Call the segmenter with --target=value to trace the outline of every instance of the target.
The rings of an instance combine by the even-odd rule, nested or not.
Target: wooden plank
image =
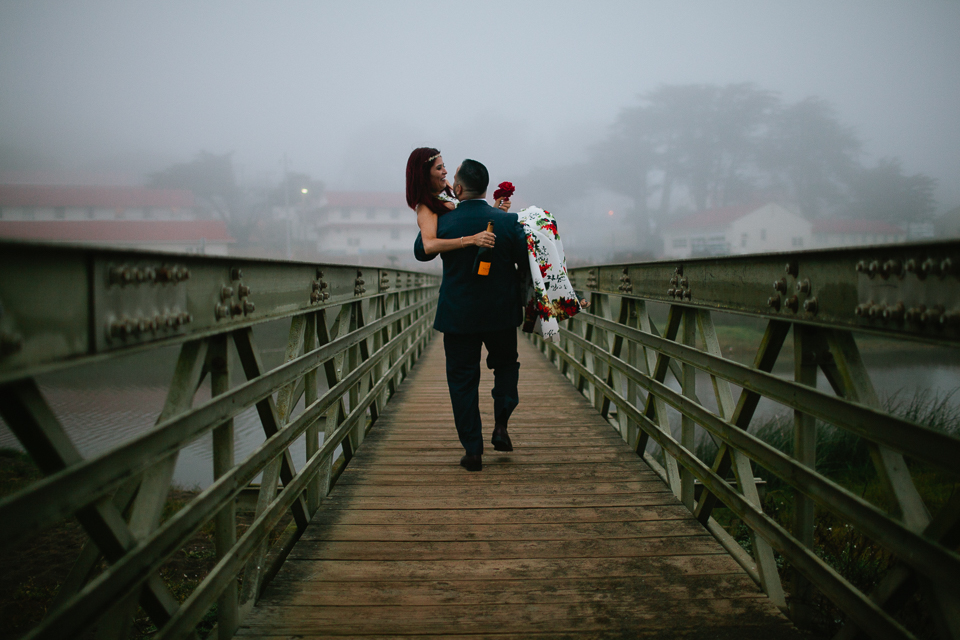
[[[692,601],[693,607],[670,607],[657,600],[630,602],[582,602],[535,605],[527,604],[504,604],[467,609],[461,607],[439,605],[412,607],[364,606],[306,607],[259,606],[257,619],[245,628],[253,632],[300,634],[306,629],[316,634],[409,633],[457,634],[502,632],[509,633],[572,631],[601,631],[612,627],[637,632],[641,629],[677,630],[704,627],[761,627],[768,631],[776,629],[776,633],[765,637],[802,637],[782,618],[777,618],[772,603],[759,599],[706,599]]]
[[[408,509],[363,510],[357,509],[321,510],[312,522],[318,528],[325,525],[366,523],[379,525],[400,524],[424,524],[481,525],[596,522],[630,522],[685,518],[687,513],[684,507],[675,503],[664,505],[649,505],[629,507],[591,507],[504,509],[428,509],[424,510]],[[309,527],[304,536],[310,535],[312,531]]]
[[[528,478],[532,475],[538,477],[595,478],[615,476],[633,479],[649,477],[651,470],[644,466],[639,467],[632,461],[625,463],[596,463],[579,465],[554,463],[553,464],[539,463],[503,465],[486,464],[482,474],[476,474],[473,481],[504,482]],[[432,481],[434,475],[454,473],[462,478],[462,471],[458,468],[449,468],[445,465],[394,465],[382,464],[361,469],[356,466],[347,467],[343,474],[351,474],[358,479],[378,477],[382,475],[390,475],[403,474],[407,479],[427,483]]]
[[[327,561],[289,561],[268,589],[265,596],[285,583],[300,586],[312,581],[329,581],[333,582],[391,580],[402,582],[448,580],[454,577],[460,580],[539,579],[559,581],[574,578],[629,577],[645,577],[669,575],[679,578],[702,575],[739,573],[739,566],[731,557],[720,550],[719,554],[682,556],[610,558],[581,558],[558,562],[554,559],[529,559],[519,562],[515,559],[427,560],[399,559],[387,562],[376,562],[340,559]]]
[[[399,557],[428,560],[433,559],[467,560],[478,557],[489,557],[521,559],[609,557],[614,558],[674,555],[703,555],[716,550],[716,540],[706,532],[696,536],[687,536],[676,538],[568,540],[550,540],[426,541],[404,542],[379,541],[375,544],[369,544],[365,541],[300,541],[289,558],[319,560],[346,558],[371,561],[378,560],[389,561]]]
[[[472,486],[457,486],[443,485],[433,486],[430,491],[432,497],[452,497],[460,499],[502,496],[591,495],[634,494],[638,492],[658,492],[663,490],[663,484],[658,478],[651,478],[645,482],[596,482],[536,484],[532,483],[503,485],[486,483]],[[419,496],[423,491],[419,485],[352,485],[341,490],[338,495],[342,497],[360,498],[373,497],[394,497],[404,499]]]
[[[239,629],[237,637],[463,637],[532,638],[539,637],[788,638],[801,637],[747,575],[601,415],[531,344],[521,340],[521,403],[509,421],[515,451],[506,454],[486,448],[482,472],[468,473],[458,465],[462,452],[453,423],[444,375],[442,346],[435,340],[388,404],[291,553],[288,560]],[[481,410],[486,440],[493,423],[489,396],[492,374],[482,369]]]
[[[655,493],[587,496],[504,496],[485,498],[473,508],[501,509],[567,507],[585,506],[600,507],[621,507],[676,504],[668,490]],[[342,498],[332,493],[326,505],[330,509],[428,509],[432,508],[441,509],[465,508],[462,499],[424,496],[399,500],[389,497],[355,498]]]
[[[705,530],[698,523],[694,524],[686,518],[642,521],[623,521],[574,523],[566,522],[488,525],[474,528],[465,534],[462,525],[435,524],[431,525],[397,524],[340,524],[322,527],[315,527],[301,539],[317,541],[454,541],[463,539],[512,541],[521,540],[593,540],[609,538],[622,539],[677,536],[703,535]]]
[[[271,590],[268,601],[287,606],[336,606],[345,602],[356,602],[371,599],[385,606],[423,606],[439,602],[448,605],[549,604],[559,602],[612,602],[623,590],[643,588],[675,600],[686,600],[710,598],[764,598],[762,594],[747,576],[738,574],[693,575],[683,586],[662,576],[597,578],[574,579],[560,584],[546,580],[466,580],[422,581],[404,584],[389,580],[344,582],[338,583],[311,581],[302,589],[279,587]]]

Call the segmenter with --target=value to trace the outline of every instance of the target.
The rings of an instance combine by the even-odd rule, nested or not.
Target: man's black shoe
[[[491,442],[493,445],[495,450],[505,452],[513,451],[512,443],[508,434],[506,425],[497,424],[494,429]]]
[[[460,461],[460,465],[467,469],[469,471],[482,471],[482,455],[464,455]]]

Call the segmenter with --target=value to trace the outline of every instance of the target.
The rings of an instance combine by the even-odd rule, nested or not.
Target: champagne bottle
[[[493,247],[481,247],[477,253],[474,265],[474,273],[481,276],[485,276],[489,275],[491,265],[493,256]],[[487,232],[493,233],[494,223],[491,219],[487,226]]]

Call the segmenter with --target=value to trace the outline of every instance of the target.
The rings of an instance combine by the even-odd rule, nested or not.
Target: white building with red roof
[[[317,250],[323,258],[369,264],[413,264],[413,244],[419,230],[417,225],[415,213],[408,207],[403,193],[392,192],[326,191],[325,196],[326,202],[314,218],[312,234],[316,237]]]
[[[758,205],[735,206],[709,210],[683,216],[663,226],[664,256],[670,258],[686,258],[690,257],[799,250],[811,247],[812,243],[811,223],[798,213],[776,203]]]
[[[883,244],[905,242],[908,237],[907,230],[883,221],[857,219],[825,219],[812,222],[813,239],[816,247],[823,248]]]
[[[233,240],[224,222],[219,220],[196,220],[193,195],[190,191],[133,187],[112,187],[24,185],[0,185],[0,238],[67,243],[94,244],[149,250],[226,255]]]
[[[681,258],[716,255],[729,255],[800,250],[810,248],[848,247],[905,242],[908,238],[907,230],[882,221],[859,219],[825,219],[810,221],[788,208],[775,203],[760,205],[736,206],[704,211],[678,218],[663,227],[664,257]]]

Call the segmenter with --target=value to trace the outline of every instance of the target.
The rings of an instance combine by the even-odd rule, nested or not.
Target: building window
[[[373,210],[368,210],[366,213],[366,218],[369,220],[374,220],[376,217],[376,212]]]
[[[748,234],[746,233],[742,233],[741,238],[741,247],[745,247],[747,246]]]
[[[347,242],[348,246],[359,246],[360,244],[360,239],[358,238],[348,238]]]
[[[350,212],[347,210],[342,210],[341,213],[341,218],[344,219],[349,219],[350,217]]]
[[[765,228],[761,228],[760,231],[760,238],[761,240],[765,240],[767,239],[767,235],[766,230]]]
[[[400,215],[400,211],[396,209],[395,209],[391,211],[390,216],[391,219],[398,219]]]
[[[55,207],[54,211],[54,215],[55,219],[61,220],[65,219],[65,207]]]
[[[801,237],[794,237],[790,240],[792,241],[792,246],[795,247],[802,247],[803,245],[803,238]]]
[[[673,240],[673,248],[685,248],[687,245],[687,238],[677,238]]]
[[[391,233],[391,239],[396,240],[400,239],[400,231],[398,230],[392,230]]]

